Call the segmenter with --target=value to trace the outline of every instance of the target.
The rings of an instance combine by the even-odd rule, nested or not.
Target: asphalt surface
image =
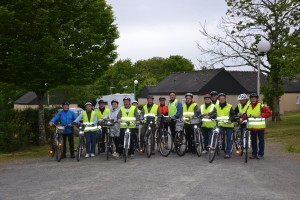
[[[213,199],[219,199],[226,200],[241,199],[245,200],[264,199],[276,200],[283,199],[300,199],[300,164],[299,160],[280,152],[276,147],[267,144],[265,160],[250,160],[246,165],[240,156],[234,154],[231,159],[224,159],[223,154],[215,159],[213,163],[208,163],[207,154],[199,158],[194,154],[190,154],[180,157],[173,153],[167,159],[158,153],[147,159],[145,154],[136,153],[135,159],[131,159],[126,163],[122,160],[117,160],[111,157],[107,162],[104,154],[91,158],[82,158],[79,163],[74,159],[66,158],[59,163],[50,157],[33,160],[22,161],[6,164],[0,164],[0,200],[27,199],[105,199],[147,199],[151,200],[186,199]]]

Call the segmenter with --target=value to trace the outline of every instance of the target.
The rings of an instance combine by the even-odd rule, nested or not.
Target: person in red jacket
[[[158,108],[160,113],[161,114],[165,116],[168,116],[168,106],[165,105],[166,98],[163,96],[161,97],[159,97],[159,103],[160,103]],[[168,123],[166,122],[164,122],[164,127],[167,131],[168,127]]]
[[[250,156],[250,159],[263,159],[264,157],[264,150],[265,146],[264,141],[264,131],[266,127],[266,124],[265,119],[271,116],[272,113],[271,113],[270,109],[263,104],[258,101],[258,96],[255,92],[250,95],[250,104],[246,112],[246,114],[248,118],[248,123],[249,121],[248,127],[250,128],[251,134],[251,136],[252,156]],[[259,141],[259,151],[257,148],[257,137]]]

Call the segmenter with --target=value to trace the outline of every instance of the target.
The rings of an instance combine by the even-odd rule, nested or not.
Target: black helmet
[[[105,104],[106,102],[102,99],[101,98],[98,102],[98,104],[103,103]]]
[[[185,97],[189,96],[193,98],[193,94],[191,93],[187,93],[186,92]]]
[[[111,101],[111,104],[114,103],[120,104],[119,103],[116,99],[114,99]]]
[[[218,95],[218,92],[216,91],[211,91],[210,93],[211,97],[213,95]]]
[[[153,95],[149,95],[148,94],[147,99],[152,98],[150,99],[154,99],[154,96]]]
[[[211,95],[209,94],[205,94],[204,96],[204,100],[206,98],[211,98]]]
[[[123,100],[123,101],[127,100],[131,101],[132,100],[128,97],[124,97]]]
[[[62,103],[62,106],[67,105],[69,105],[69,102],[66,101]]]
[[[217,95],[219,96],[218,97],[222,96],[226,97],[226,94],[225,93],[221,93]]]
[[[259,98],[258,94],[256,93],[251,93],[250,96],[250,98],[254,97]]]
[[[159,100],[165,100],[167,99],[163,96],[159,97]]]

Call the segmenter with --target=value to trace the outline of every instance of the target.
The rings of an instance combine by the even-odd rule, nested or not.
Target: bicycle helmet
[[[209,94],[205,94],[204,96],[204,100],[206,98],[211,98],[211,95]]]
[[[119,104],[119,102],[115,99],[114,98],[111,102],[111,104],[115,103]]]
[[[102,99],[101,98],[98,102],[98,104],[103,103],[105,104],[106,102]]]
[[[216,95],[218,95],[218,92],[216,91],[211,91],[210,94],[211,96]]]
[[[217,95],[219,96],[218,97],[222,96],[226,97],[226,94],[225,93],[221,93]]]
[[[258,98],[258,94],[256,93],[251,93],[250,96],[250,98],[254,97]]]
[[[244,93],[243,93],[238,96],[238,100],[247,100],[248,98],[248,96]]]
[[[191,93],[187,93],[186,92],[185,97],[189,96],[193,98],[193,94]]]
[[[132,102],[133,105],[134,103],[138,104],[138,101],[134,100]]]
[[[167,99],[163,96],[159,97],[159,100],[165,100]]]
[[[91,102],[87,102],[86,101],[85,106],[90,105],[92,106],[92,103]]]
[[[149,98],[154,99],[154,96],[153,95],[149,95],[148,94],[147,99],[151,99]]]
[[[62,106],[67,105],[69,105],[69,102],[66,101],[62,103]]]
[[[132,100],[128,97],[124,97],[123,100],[123,101],[127,100],[131,101]]]

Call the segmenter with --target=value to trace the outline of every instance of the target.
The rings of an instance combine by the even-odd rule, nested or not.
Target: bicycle
[[[100,123],[98,123],[97,129],[98,127],[97,134],[97,152],[99,156],[101,151],[102,137],[102,127]]]
[[[124,138],[124,148],[123,152],[124,158],[124,162],[127,162],[128,152],[128,151],[130,147],[130,136],[131,134],[130,129],[130,125],[135,125],[135,123],[134,122],[130,122],[126,121],[128,122],[121,121],[121,122],[122,125],[126,125],[126,128]]]
[[[208,154],[208,159],[210,163],[212,163],[217,153],[217,155],[219,155],[221,149],[222,150],[223,148],[224,152],[226,148],[225,143],[225,139],[224,135],[220,130],[220,128],[218,124],[221,122],[222,123],[229,123],[226,121],[219,120],[215,119],[211,119],[216,122],[215,126],[212,131],[211,141],[210,142]]]
[[[183,127],[184,127],[184,122],[180,120],[176,120],[175,134],[174,143],[174,149],[176,152],[178,156],[183,156],[185,154],[187,147],[187,142],[186,135],[185,135]]]
[[[200,116],[198,117],[189,118],[189,121],[191,125],[195,125],[193,126],[194,130],[194,133],[193,142],[196,153],[199,158],[202,154],[203,149],[204,151],[203,136],[200,126],[201,128],[202,119],[201,121],[201,116]]]
[[[247,127],[243,128],[242,140],[241,145],[240,157],[241,155],[242,157],[245,152],[245,163],[247,163],[248,159],[248,151],[251,147],[251,135],[249,127],[249,119],[256,119],[254,118],[247,118],[246,120],[242,121],[242,124],[246,124],[246,126]]]
[[[156,131],[155,138],[155,143],[157,144],[158,150],[162,156],[166,157],[170,154],[173,147],[172,135],[165,129],[164,124],[168,119],[169,121],[169,116],[166,116],[162,115],[157,118],[160,118],[160,122],[158,130]]]
[[[108,161],[109,157],[109,153],[112,154],[113,154],[113,141],[111,136],[110,135],[110,127],[113,126],[114,126],[114,120],[112,119],[103,119],[100,123],[104,125],[105,126],[107,126],[106,141],[106,158]]]
[[[241,128],[240,117],[236,116],[238,117],[235,117],[236,122],[234,123],[233,136],[233,143],[236,149],[236,153],[239,154],[241,150],[242,140],[242,133]]]
[[[53,124],[54,127],[55,125],[55,132],[54,137],[53,150],[54,148],[53,157],[55,153],[55,155],[56,161],[59,162],[61,161],[63,154],[63,147],[64,149],[63,145],[64,143],[62,135],[64,133],[65,127],[66,126],[61,125],[57,125]]]

